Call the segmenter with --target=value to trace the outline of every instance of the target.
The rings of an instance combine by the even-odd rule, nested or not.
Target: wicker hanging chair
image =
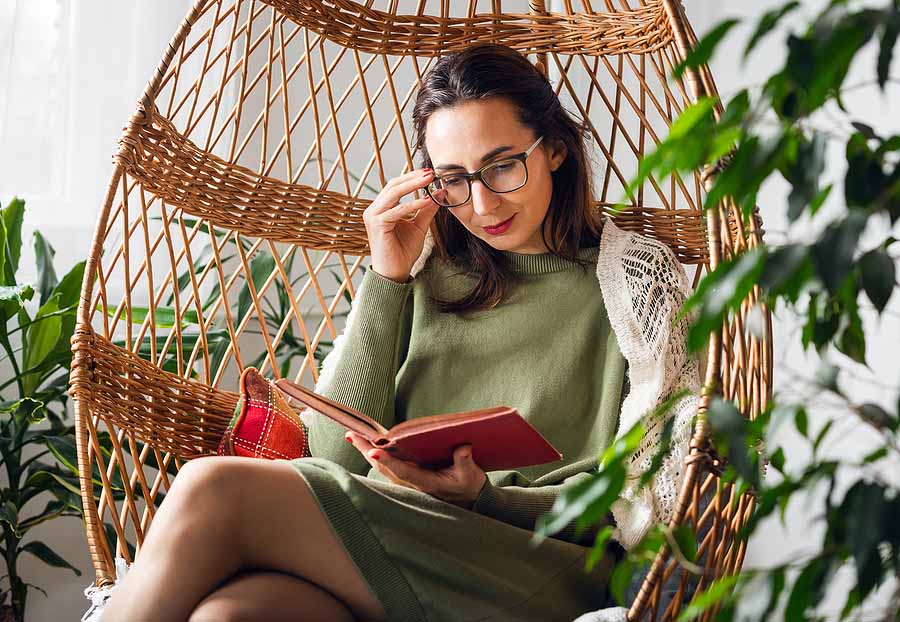
[[[597,162],[597,208],[611,213],[618,225],[668,243],[696,281],[724,259],[762,243],[759,218],[744,226],[732,205],[703,213],[700,203],[715,170],[645,184],[626,213],[612,213],[641,155],[655,147],[684,106],[716,90],[708,69],[687,73],[685,82],[666,78],[696,40],[677,0],[608,0],[552,13],[538,0],[530,2],[379,2],[279,0],[197,0],[176,33],[125,128],[89,254],[75,333],[70,391],[75,403],[78,460],[87,537],[99,587],[115,581],[115,557],[130,562],[183,461],[213,452],[234,410],[239,369],[254,364],[271,377],[288,376],[313,388],[322,360],[341,330],[369,251],[361,213],[387,180],[414,167],[410,150],[411,104],[418,81],[441,54],[480,41],[506,44],[539,61],[568,109],[590,121]],[[747,315],[758,300],[756,289],[709,343],[701,406],[674,521],[698,531],[699,588],[740,568],[746,545],[734,537],[753,509],[753,497],[721,482],[722,461],[709,446],[705,411],[713,394],[737,402],[745,416],[753,419],[769,400],[772,366],[770,315],[763,306],[764,339],[747,330]],[[654,561],[628,611],[631,620],[674,620],[688,598],[688,574],[664,548]],[[661,598],[661,585],[679,585],[673,596]]]

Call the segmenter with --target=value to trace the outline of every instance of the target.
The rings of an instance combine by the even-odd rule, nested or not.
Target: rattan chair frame
[[[277,351],[289,337],[307,352],[292,378],[314,383],[319,373],[316,352],[338,334],[339,307],[355,296],[354,278],[369,250],[361,215],[370,200],[362,196],[370,173],[382,183],[399,172],[384,159],[389,135],[398,136],[407,171],[414,166],[402,115],[427,64],[442,54],[482,40],[503,43],[533,56],[543,72],[555,71],[559,93],[572,95],[573,110],[590,121],[602,161],[597,206],[624,228],[645,233],[668,244],[686,266],[696,266],[693,282],[725,260],[763,243],[759,215],[744,223],[736,206],[726,203],[704,212],[701,199],[718,172],[712,168],[663,184],[651,178],[624,212],[616,210],[615,187],[623,187],[635,162],[665,135],[664,131],[684,105],[717,93],[709,68],[688,69],[681,81],[666,78],[697,42],[680,1],[644,0],[632,8],[627,0],[603,0],[599,11],[584,2],[578,11],[566,0],[562,12],[550,13],[542,0],[530,0],[527,13],[504,12],[498,0],[484,13],[470,0],[464,13],[450,13],[465,3],[418,2],[415,12],[399,13],[396,0],[384,11],[353,0],[197,0],[176,32],[124,129],[88,256],[72,349],[70,393],[74,401],[78,460],[87,539],[98,586],[114,582],[116,555],[131,561],[130,539],[140,547],[160,499],[186,459],[213,452],[238,400],[235,392],[220,386],[249,360],[241,340],[258,324],[263,369],[278,377]],[[690,525],[705,535],[698,541],[699,587],[740,570],[746,546],[735,536],[754,508],[754,496],[720,480],[724,465],[711,446],[706,412],[714,395],[735,401],[744,416],[755,419],[769,401],[772,373],[771,317],[756,288],[711,338],[706,352],[702,395],[685,476],[672,525]],[[629,611],[630,620],[673,620],[686,602],[691,578],[665,546],[655,559]],[[372,133],[374,149],[352,184],[348,169],[350,146],[365,127]],[[278,288],[287,292],[288,317],[276,327],[265,324],[265,297]],[[322,281],[327,259],[336,257],[341,274],[337,292],[326,295]],[[353,123],[338,121],[351,94],[366,103],[363,115]],[[308,329],[300,301],[311,298],[322,317],[314,332]],[[356,76],[340,93],[333,83],[339,63],[355,68]],[[394,77],[405,61],[414,74],[408,92],[399,91]],[[682,573],[673,598],[664,600],[661,588],[673,573]],[[244,316],[236,317],[227,300],[242,286]],[[298,257],[309,278],[298,288],[290,271]],[[380,65],[386,79],[371,91],[367,73]],[[579,73],[588,86],[588,97],[577,96],[574,76]],[[761,318],[762,334],[747,327],[751,311]],[[298,84],[305,88],[305,103],[288,98]],[[270,269],[258,279],[253,274],[261,255]],[[296,147],[298,135],[311,135],[304,153]],[[333,148],[336,158],[328,170],[322,153]],[[298,130],[307,114],[315,121],[306,133]],[[593,120],[602,117],[610,123],[603,135]],[[311,162],[317,182],[303,182]],[[187,318],[200,328],[197,334],[186,333]],[[138,304],[142,290],[147,289],[146,311]],[[337,46],[330,66],[326,59],[328,46]],[[699,502],[705,493],[715,494],[709,506]],[[196,244],[210,238],[200,258]],[[237,268],[230,274],[223,268],[233,259]],[[160,277],[158,265],[168,262],[169,270]],[[283,135],[269,129],[280,121]],[[699,618],[712,620],[714,607]]]

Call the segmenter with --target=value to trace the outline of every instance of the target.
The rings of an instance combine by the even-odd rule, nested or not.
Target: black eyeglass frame
[[[472,183],[475,179],[481,181],[487,188],[496,193],[505,193],[515,191],[527,185],[528,177],[527,159],[533,151],[542,140],[544,136],[540,136],[526,151],[514,155],[506,156],[499,160],[488,163],[476,171],[469,173],[449,173],[445,175],[436,175],[434,180],[425,187],[425,191],[432,200],[441,207],[451,209],[468,203],[471,199],[471,193]],[[501,191],[495,190],[483,177],[483,172],[490,168],[504,163],[512,160],[517,160],[521,162],[525,168],[525,179],[521,185],[513,189]],[[452,205],[444,205],[437,201],[429,190],[429,186],[436,180],[445,177],[462,178],[466,180],[468,190],[466,199],[459,203]]]

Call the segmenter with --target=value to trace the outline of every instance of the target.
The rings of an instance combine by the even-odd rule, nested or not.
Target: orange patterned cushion
[[[232,455],[272,459],[291,459],[310,456],[307,438],[307,429],[296,412],[288,403],[282,392],[253,367],[247,367],[242,372],[240,380],[240,397],[233,417],[219,444],[218,455]]]

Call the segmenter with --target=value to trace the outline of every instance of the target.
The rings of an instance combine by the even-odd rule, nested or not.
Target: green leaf
[[[847,166],[844,181],[844,196],[847,207],[868,211],[877,203],[882,193],[890,183],[883,170],[883,158],[877,151],[873,152],[869,147],[867,138],[862,132],[854,132],[846,144],[845,155]]]
[[[7,402],[0,403],[0,413],[10,413],[19,415],[23,415],[32,423],[37,423],[43,420],[46,416],[46,408],[44,402],[30,397],[23,398]]]
[[[683,111],[673,123],[666,138],[655,150],[640,159],[637,173],[625,190],[627,196],[634,197],[636,189],[655,173],[660,178],[664,178],[676,170],[692,170],[698,168],[707,161],[711,143],[715,135],[715,123],[713,112],[718,100],[712,97],[702,97]]]
[[[884,24],[880,41],[880,45],[877,66],[877,76],[879,85],[883,92],[889,77],[889,73],[894,49],[900,30],[900,9],[895,1],[893,8],[885,10],[890,12],[888,17]]]
[[[883,312],[891,296],[896,283],[895,266],[890,256],[885,250],[878,248],[864,254],[859,261],[863,285],[866,294],[878,311]]]
[[[59,310],[59,294],[54,294],[38,311],[32,324],[26,329],[27,341],[27,346],[24,357],[24,369],[30,369],[40,364],[54,349],[61,335],[62,321],[60,316],[52,314]],[[25,378],[26,393],[30,394],[35,385],[35,375],[26,373]]]
[[[689,67],[695,68],[708,63],[714,51],[724,37],[740,21],[732,18],[724,20],[715,26],[712,30],[705,34],[689,52],[683,61],[676,66],[673,71],[673,75],[677,78],[681,78],[685,70]]]
[[[55,255],[55,250],[38,230],[33,233],[34,239],[34,247],[37,265],[38,277],[38,290],[40,293],[39,302],[43,305],[49,298],[52,292],[58,284],[58,279],[53,266],[53,259]]]
[[[887,446],[883,446],[866,455],[863,460],[864,464],[869,464],[880,460],[888,456],[888,450]]]
[[[154,308],[154,322],[157,327],[162,328],[171,328],[175,326],[176,315],[174,307],[158,306]],[[140,324],[144,322],[150,313],[149,307],[131,307],[132,324]],[[181,327],[186,327],[194,325],[199,325],[198,316],[196,310],[187,310],[181,309],[182,315]],[[113,308],[106,308],[105,312],[111,317],[115,317],[117,311]],[[103,312],[103,302],[97,304],[97,310]]]
[[[711,333],[719,329],[728,310],[738,308],[758,281],[764,267],[765,259],[764,249],[758,247],[745,252],[735,260],[725,261],[719,264],[714,271],[706,275],[700,282],[696,291],[687,300],[678,315],[676,321],[688,313],[693,308],[699,305],[701,310],[689,330],[688,345],[691,351],[697,351],[703,347]]]
[[[67,568],[73,571],[77,576],[81,576],[81,571],[72,565],[56,553],[45,544],[39,541],[31,541],[24,545],[21,549],[28,552],[37,557],[52,567]]]
[[[783,173],[791,184],[788,202],[789,206],[788,213],[789,221],[794,222],[799,218],[805,208],[817,198],[820,192],[819,185],[819,179],[825,168],[825,148],[827,143],[825,133],[814,130],[811,141],[803,140],[799,142],[796,160],[787,165]]]
[[[897,428],[897,419],[891,416],[887,411],[877,404],[873,403],[865,403],[854,409],[862,419],[874,427],[879,430],[888,430],[895,431]]]
[[[624,606],[628,605],[625,597],[626,591],[631,582],[636,570],[636,564],[627,558],[619,562],[615,567],[610,577],[609,586],[610,593],[618,604]]]
[[[796,411],[794,420],[797,431],[804,437],[808,437],[808,416],[805,408],[799,407]]]
[[[697,547],[697,536],[693,528],[688,525],[679,525],[673,530],[672,535],[681,553],[687,561],[692,563],[696,561]]]
[[[785,620],[805,620],[805,614],[808,608],[819,600],[818,596],[821,590],[821,584],[825,571],[825,567],[820,558],[815,558],[805,566],[796,580],[789,595],[785,610]]]
[[[7,206],[0,211],[1,218],[5,235],[0,234],[0,277],[0,285],[11,286],[16,284],[15,275],[18,270],[22,244],[21,231],[24,218],[24,210],[25,202],[15,196]]]
[[[817,435],[813,443],[813,453],[817,452],[821,444],[833,426],[835,420],[831,419],[824,424]]]
[[[24,285],[0,286],[0,330],[4,330],[7,321],[25,307],[26,301],[31,300],[33,296],[34,291],[31,285],[26,284]]]
[[[250,261],[251,279],[255,291],[259,294],[260,287],[271,274],[275,266],[274,258],[269,253],[259,253]],[[249,284],[245,283],[240,292],[238,299],[238,309],[236,321],[240,322],[244,317],[251,306],[252,302],[251,294]]]
[[[784,474],[785,468],[785,459],[784,452],[783,448],[779,448],[769,456],[769,461],[771,465],[781,473]]]
[[[586,559],[584,568],[585,572],[591,572],[598,562],[608,554],[606,547],[614,532],[615,528],[611,525],[608,525],[597,532],[593,546]]]
[[[765,610],[759,617],[760,620],[769,620],[772,613],[777,605],[785,586],[785,573],[783,567],[777,567],[768,573],[768,578],[770,583],[769,590],[769,599]]]
[[[748,421],[743,417],[733,403],[717,397],[711,401],[707,414],[710,426],[718,445],[723,446],[723,452],[728,458],[735,471],[743,478],[755,486],[759,487],[759,478],[758,459],[750,456],[752,451],[755,457],[755,452],[750,441]]]
[[[624,468],[619,468],[610,468],[585,480],[580,481],[557,496],[550,511],[539,516],[536,524],[534,538],[538,544],[547,536],[567,528],[574,520],[583,522],[588,512],[593,516],[603,516],[620,493],[625,480]]]
[[[800,6],[800,2],[792,1],[781,7],[766,12],[759,21],[756,28],[747,43],[743,53],[744,62],[751,52],[762,39],[777,26],[778,22],[785,16]]]
[[[83,281],[86,261],[82,260],[74,265],[57,285],[51,293],[52,294],[59,293],[59,304],[60,308],[71,307],[78,304]],[[77,310],[77,308],[72,311],[73,316]]]
[[[809,256],[809,249],[804,244],[788,244],[770,249],[759,282],[760,286],[770,298],[783,297],[795,303],[814,275],[813,266]]]
[[[677,620],[679,622],[688,622],[695,619],[703,614],[709,608],[720,603],[723,599],[727,598],[731,590],[738,580],[739,575],[731,575],[718,579],[709,585],[710,586],[694,595],[687,607],[682,610]]]
[[[12,501],[6,500],[0,506],[0,522],[4,522],[8,524],[10,529],[17,538],[22,536],[18,526],[18,509]]]
[[[828,226],[823,234],[811,247],[811,258],[816,271],[829,291],[833,294],[837,293],[852,268],[854,252],[860,235],[865,227],[867,219],[867,215],[858,211],[851,211],[841,220]]]
[[[878,550],[879,542],[885,537],[886,521],[895,521],[897,516],[890,516],[890,507],[885,498],[888,491],[879,484],[862,481],[857,481],[848,491],[841,505],[839,515],[846,521],[845,532],[847,543],[853,555],[857,572],[857,588],[860,592],[860,596],[863,600],[880,580],[882,572],[881,559]]]

